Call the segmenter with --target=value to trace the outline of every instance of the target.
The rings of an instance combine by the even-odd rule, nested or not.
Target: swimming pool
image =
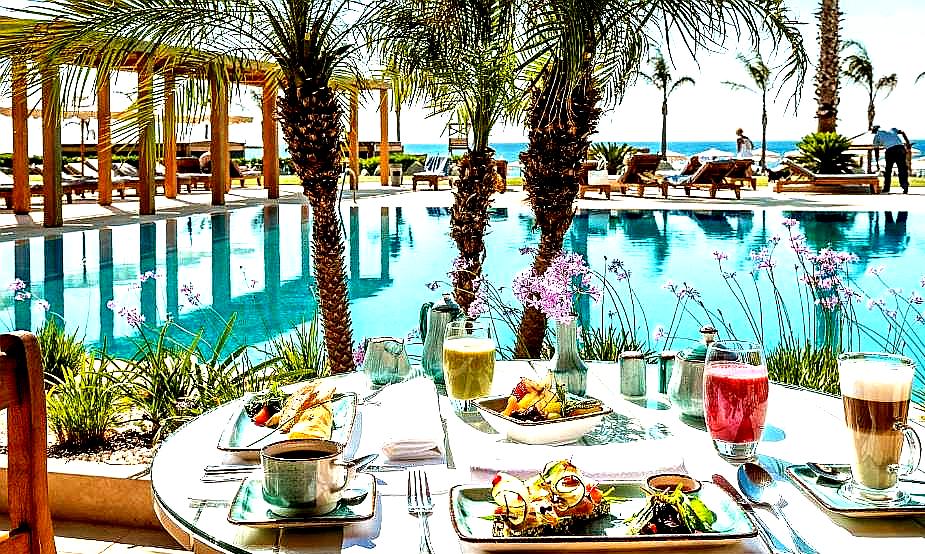
[[[106,306],[111,298],[119,305],[138,307],[149,325],[162,322],[169,312],[188,328],[216,328],[213,310],[224,317],[238,312],[237,340],[257,344],[290,330],[303,318],[311,318],[317,304],[308,292],[314,284],[309,249],[311,238],[309,212],[306,206],[283,204],[277,206],[253,207],[11,241],[0,242],[0,284],[22,278],[36,298],[47,300],[50,311],[58,314],[91,345],[107,337],[111,351],[124,355],[132,352],[133,327]],[[830,247],[858,254],[854,275],[884,264],[883,279],[905,291],[920,290],[925,256],[925,214],[900,212],[797,212],[767,209],[740,211],[643,210],[581,210],[567,236],[566,248],[584,254],[596,269],[604,269],[604,257],[622,260],[632,272],[632,283],[644,305],[650,328],[659,323],[667,325],[676,299],[661,287],[668,280],[689,282],[700,290],[706,305],[728,304],[728,294],[711,253],[721,250],[729,255],[725,269],[745,273],[753,266],[748,253],[761,248],[773,236],[785,232],[781,222],[792,217],[812,248]],[[349,282],[355,337],[387,335],[402,336],[417,328],[420,303],[437,298],[424,284],[444,277],[456,253],[449,234],[449,209],[363,206],[344,208]],[[529,209],[493,209],[488,244],[487,274],[493,282],[506,285],[530,260],[518,250],[537,241]],[[10,292],[0,297],[0,328],[37,328],[47,315],[37,303],[15,302]],[[581,312],[596,325],[602,315],[595,305],[584,304]],[[695,323],[689,319],[679,335],[693,340],[697,335]],[[182,291],[191,285],[202,305],[190,306]],[[881,288],[870,275],[860,278],[872,289]],[[148,271],[160,276],[140,282],[139,276]],[[735,328],[747,330],[742,319]],[[740,314],[728,313],[733,322]]]

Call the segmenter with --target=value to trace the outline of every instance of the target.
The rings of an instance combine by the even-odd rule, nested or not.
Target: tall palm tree
[[[696,80],[688,76],[685,76],[675,79],[672,75],[667,63],[661,51],[656,51],[656,54],[650,58],[649,62],[651,67],[650,73],[640,73],[640,76],[646,81],[657,88],[661,92],[662,98],[661,115],[662,113],[661,132],[661,147],[660,154],[664,157],[667,151],[667,131],[668,99],[679,87],[687,84],[694,85]]]
[[[282,89],[278,113],[295,168],[312,209],[312,228],[314,267],[329,363],[333,372],[353,371],[351,319],[344,261],[344,247],[338,205],[338,179],[341,163],[340,141],[344,115],[338,87],[355,87],[360,75],[358,29],[365,21],[346,0],[138,0],[131,2],[104,0],[47,0],[23,12],[55,24],[24,24],[17,37],[9,34],[0,50],[10,51],[34,36],[41,36],[40,65],[66,63],[78,54],[91,61],[102,77],[119,69],[129,55],[138,55],[159,70],[185,76],[185,85],[194,90],[214,71],[231,80],[241,77],[244,69],[259,64]],[[84,71],[67,85],[79,88],[92,83],[92,74]],[[157,105],[163,87],[156,87],[149,101]],[[138,113],[153,112],[153,106]]]
[[[524,170],[524,186],[535,215],[541,238],[531,268],[537,273],[545,272],[553,258],[561,249],[573,216],[580,169],[603,108],[616,102],[636,76],[649,48],[666,29],[679,34],[691,49],[715,44],[735,25],[741,23],[756,43],[761,30],[767,30],[775,42],[787,43],[792,47],[785,80],[802,81],[807,63],[800,33],[790,20],[781,0],[764,0],[758,3],[751,0],[699,0],[688,2],[645,0],[629,4],[622,0],[528,0],[522,49],[529,77],[529,103],[526,120],[529,136],[528,148],[520,157]],[[546,318],[539,310],[527,308],[519,325],[514,354],[523,357],[539,357],[547,326]]]
[[[840,82],[840,57],[839,59],[841,13],[838,0],[820,0],[820,7],[816,14],[819,24],[818,34],[819,58],[815,78],[815,92],[817,103],[817,132],[836,132]]]
[[[509,0],[383,0],[372,12],[371,18],[381,26],[375,31],[386,72],[407,86],[409,97],[425,99],[435,114],[455,113],[472,128],[472,144],[459,162],[460,174],[451,211],[451,233],[460,254],[451,274],[457,301],[466,312],[475,298],[475,283],[481,274],[485,256],[484,235],[488,226],[488,210],[499,176],[496,169],[493,149],[489,147],[489,136],[492,128],[515,112],[520,98],[515,82],[517,59],[515,52],[515,3]]]
[[[875,102],[882,91],[885,99],[895,89],[897,82],[897,77],[896,73],[882,76],[876,79],[871,59],[865,47],[857,41],[849,40],[843,44],[844,59],[842,75],[850,81],[863,87],[868,95],[867,117],[868,129],[873,127],[875,116]]]
[[[735,90],[744,90],[760,94],[761,98],[761,153],[759,165],[762,172],[766,171],[767,117],[767,93],[772,84],[771,73],[770,69],[763,60],[760,53],[756,52],[753,56],[749,57],[741,53],[737,54],[737,58],[743,66],[750,79],[752,86],[730,81],[723,81],[723,84]]]

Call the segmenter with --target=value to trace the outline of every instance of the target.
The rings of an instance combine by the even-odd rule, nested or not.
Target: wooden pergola
[[[154,94],[154,75],[160,72],[163,83],[163,141],[164,189],[166,198],[176,198],[178,192],[176,162],[177,138],[176,71],[157,69],[169,65],[144,52],[127,55],[117,70],[138,73],[138,104],[152,110],[139,130],[138,142],[139,170],[137,193],[139,197],[139,215],[155,214],[155,175],[153,169],[157,156],[152,102],[144,102]],[[62,203],[61,104],[59,66],[43,70],[42,86],[43,184],[43,223],[45,227],[63,226]],[[16,214],[29,214],[31,206],[28,153],[28,64],[32,56],[27,49],[12,59],[13,209]],[[230,189],[229,122],[229,85],[220,66],[208,72],[210,91],[211,162],[213,169],[211,180],[212,205],[225,205],[225,193]],[[269,76],[275,68],[266,64],[253,63],[236,82],[262,88],[263,185],[270,199],[279,198],[279,135],[275,116],[279,85]],[[380,148],[381,185],[388,184],[388,84],[383,81],[362,80],[351,93],[348,136],[350,179],[351,188],[357,188],[359,171],[359,90],[379,90],[381,135]],[[99,85],[96,91],[98,128],[97,149],[99,161],[98,200],[99,205],[110,205],[112,201],[112,126],[110,76],[98,78]],[[94,67],[92,63],[77,56],[66,65]],[[0,16],[0,24],[14,20]]]

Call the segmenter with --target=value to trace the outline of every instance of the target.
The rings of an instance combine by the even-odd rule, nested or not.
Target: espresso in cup
[[[263,496],[271,506],[273,512],[286,517],[324,515],[337,508],[342,492],[354,475],[354,464],[337,461],[343,449],[342,445],[333,441],[313,439],[293,439],[265,446],[261,450],[261,463],[263,470]]]
[[[886,354],[866,353],[851,353],[840,356],[838,367],[846,424],[852,440],[852,481],[845,490],[853,497],[870,501],[893,502],[903,499],[905,494],[896,488],[899,476],[914,471],[919,462],[920,446],[918,436],[906,424],[909,408],[914,365],[908,358]],[[903,448],[908,441],[909,462],[901,464]]]

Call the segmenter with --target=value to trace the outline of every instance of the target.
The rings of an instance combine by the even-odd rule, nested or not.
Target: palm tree
[[[686,76],[675,79],[672,76],[666,60],[660,51],[657,51],[655,55],[650,58],[651,73],[640,73],[641,77],[654,86],[661,92],[662,98],[662,103],[661,110],[662,116],[661,139],[661,147],[660,154],[664,157],[667,151],[667,130],[668,98],[681,86],[687,84],[694,85],[695,82],[693,78]]]
[[[820,0],[820,7],[816,14],[819,21],[818,42],[820,51],[815,80],[815,92],[817,103],[817,110],[816,114],[818,125],[817,132],[836,132],[840,82],[840,60],[839,55],[841,14],[839,7],[838,0]]]
[[[339,87],[355,87],[360,76],[358,31],[365,20],[353,11],[348,0],[210,0],[141,0],[115,3],[110,0],[49,0],[23,11],[54,25],[27,23],[0,46],[0,52],[13,50],[34,36],[42,36],[39,65],[66,63],[77,53],[92,61],[101,77],[116,71],[131,53],[162,71],[184,76],[189,91],[201,91],[201,83],[213,72],[219,72],[222,82],[242,77],[244,69],[256,65],[267,70],[268,78],[279,83],[281,91],[278,113],[296,172],[311,206],[314,266],[328,359],[333,372],[353,371],[351,320],[344,262],[344,247],[338,205],[339,196],[337,182],[341,164],[340,138],[344,127]],[[92,73],[85,71],[64,85],[79,88],[92,83]],[[162,95],[158,86],[148,101],[156,105]],[[153,113],[153,105],[138,114]]]
[[[868,96],[867,117],[868,129],[873,127],[875,116],[875,103],[879,94],[884,91],[884,99],[895,89],[897,82],[897,73],[882,76],[875,80],[872,62],[865,47],[857,41],[849,40],[844,43],[843,50],[846,54],[843,61],[844,67],[842,73],[846,78],[864,88]]]
[[[764,62],[758,51],[751,58],[739,52],[737,58],[742,64],[755,88],[748,85],[729,81],[722,82],[734,90],[744,90],[760,94],[762,111],[761,120],[761,155],[759,165],[762,172],[766,171],[766,147],[767,141],[766,137],[767,125],[767,93],[772,84],[770,68]]]
[[[500,178],[496,170],[493,149],[489,147],[489,135],[495,125],[514,113],[520,96],[515,85],[517,58],[515,52],[515,3],[508,0],[382,0],[370,17],[382,26],[375,31],[379,41],[377,46],[388,74],[407,85],[409,97],[426,99],[434,113],[454,113],[472,129],[472,144],[459,162],[460,174],[451,211],[451,235],[460,253],[451,275],[457,301],[466,312],[473,300],[485,257],[484,235],[489,224],[488,211],[492,195]]]
[[[530,102],[526,118],[529,137],[528,148],[520,157],[524,170],[524,185],[540,231],[539,244],[532,265],[534,272],[542,274],[562,248],[564,237],[572,221],[580,168],[602,112],[601,104],[610,105],[618,100],[637,74],[654,36],[667,28],[679,33],[690,47],[708,46],[718,40],[737,22],[746,22],[757,48],[759,30],[767,30],[776,43],[787,42],[792,50],[785,79],[801,83],[807,63],[800,32],[789,20],[781,0],[754,2],[750,0],[671,2],[645,0],[631,5],[621,0],[528,0],[522,51],[528,69]],[[518,329],[515,355],[522,357],[539,357],[547,327],[546,317],[540,311],[530,308],[525,310]]]

